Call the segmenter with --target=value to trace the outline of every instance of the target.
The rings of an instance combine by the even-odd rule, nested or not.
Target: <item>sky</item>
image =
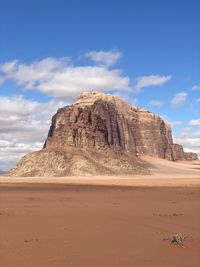
[[[52,116],[58,108],[71,103],[84,91],[100,91],[117,95],[124,99],[134,106],[145,108],[159,115],[171,124],[174,141],[183,145],[185,150],[196,152],[200,155],[200,7],[200,0],[117,0],[83,0],[0,0],[0,170],[7,170],[15,165],[23,155],[31,151],[41,149],[46,138],[51,121]]]

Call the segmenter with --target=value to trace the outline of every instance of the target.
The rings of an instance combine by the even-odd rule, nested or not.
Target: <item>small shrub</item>
[[[171,242],[171,243],[179,247],[183,247],[184,249],[184,242],[186,239],[187,238],[185,234],[179,233],[175,234],[173,234],[166,238],[163,239]]]

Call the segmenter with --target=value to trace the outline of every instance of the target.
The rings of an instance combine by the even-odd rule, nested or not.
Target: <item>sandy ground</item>
[[[0,188],[0,266],[5,267],[11,266],[20,267],[69,267],[134,267],[177,267],[200,266],[200,188],[188,187],[130,187],[98,186],[81,186],[46,184],[4,184]],[[182,233],[188,237],[184,244],[185,248],[180,248],[163,239],[175,233]]]
[[[200,267],[200,162],[183,163],[185,162],[176,163],[145,157],[144,159],[151,164],[152,175],[124,177],[90,177],[46,178],[16,178],[0,177],[0,266],[5,267],[86,267],[187,267]],[[164,239],[175,233],[181,233],[187,236],[184,244],[185,248],[178,247]]]
[[[42,183],[71,184],[84,185],[108,185],[131,186],[196,186],[200,186],[200,161],[186,162],[173,162],[161,159],[145,156],[141,158],[150,165],[151,175],[119,176],[79,176],[57,177],[6,177],[0,176],[0,183]]]

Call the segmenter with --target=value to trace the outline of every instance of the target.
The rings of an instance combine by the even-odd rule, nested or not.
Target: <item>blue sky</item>
[[[49,0],[0,0],[0,111],[1,115],[0,124],[0,169],[7,169],[15,164],[22,155],[32,150],[40,148],[46,136],[52,114],[61,106],[71,102],[83,91],[99,90],[119,95],[133,104],[150,110],[160,115],[172,124],[175,141],[183,144],[187,151],[192,150],[200,153],[200,6],[200,2],[196,0],[170,0],[166,1],[158,0],[107,1]]]

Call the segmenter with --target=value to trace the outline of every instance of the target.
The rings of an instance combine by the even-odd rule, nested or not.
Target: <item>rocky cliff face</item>
[[[196,153],[190,152],[185,152],[186,161],[187,160],[191,161],[194,160],[198,160],[198,155]]]
[[[178,161],[188,160],[186,161],[198,160],[198,155],[196,153],[190,152],[185,152],[182,145],[176,144],[174,144],[174,160],[176,161],[180,160]]]
[[[73,147],[98,149],[111,149],[131,153],[134,155],[142,155],[142,154],[155,156],[166,159],[174,160],[174,149],[170,126],[165,123],[160,117],[146,110],[132,107],[116,97],[96,92],[92,93],[85,93],[81,95],[79,99],[74,105],[68,106],[58,110],[57,114],[53,117],[51,127],[44,148],[51,148],[56,146],[64,147],[73,146]]]
[[[186,156],[184,151],[182,145],[176,144],[174,144],[174,160],[186,160]]]
[[[59,109],[52,119],[52,123],[46,141],[42,150],[38,152],[31,153],[24,157],[17,166],[8,173],[11,175],[40,176],[58,176],[90,174],[118,174],[147,173],[146,169],[142,163],[137,157],[141,155],[148,155],[170,160],[185,160],[195,158],[195,155],[185,155],[182,147],[173,143],[170,126],[163,121],[160,117],[146,110],[133,107],[129,105],[117,97],[98,92],[82,93],[75,104]]]

